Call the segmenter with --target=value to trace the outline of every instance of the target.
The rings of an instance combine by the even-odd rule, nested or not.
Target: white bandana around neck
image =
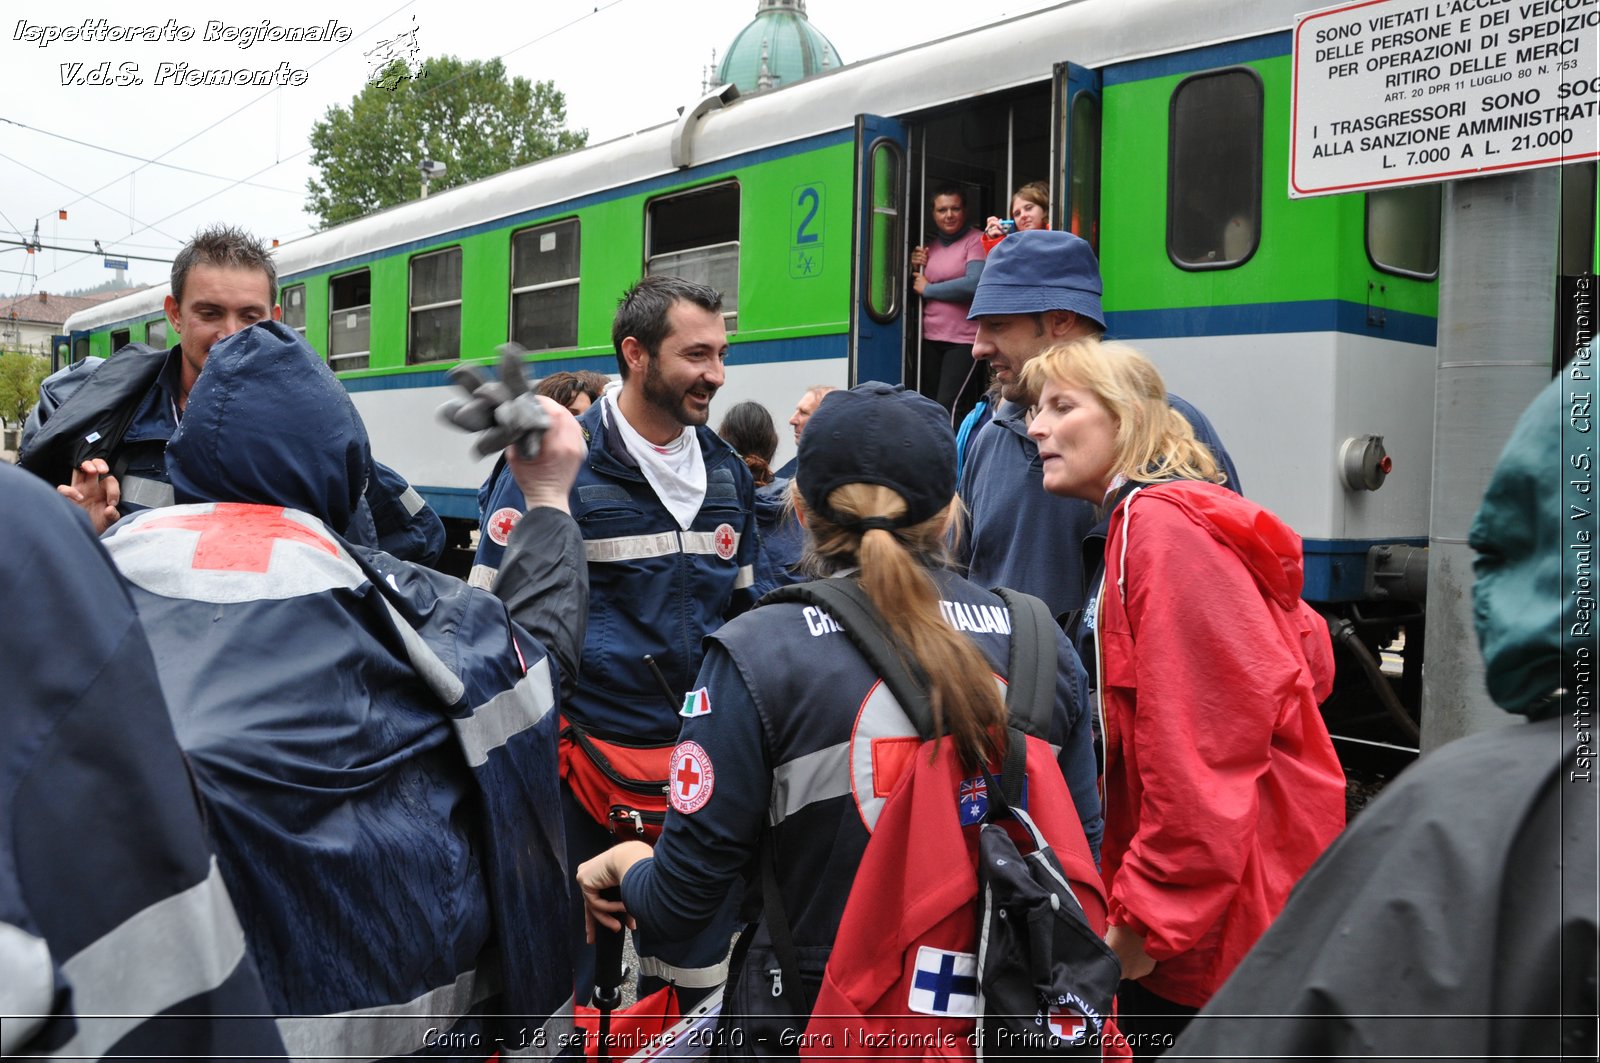
[[[602,395],[603,415],[608,426],[616,428],[628,453],[637,461],[641,472],[668,511],[685,531],[689,530],[704,501],[707,481],[704,458],[695,429],[686,426],[678,437],[664,446],[657,446],[638,433],[622,414],[615,400],[621,386],[612,386]]]

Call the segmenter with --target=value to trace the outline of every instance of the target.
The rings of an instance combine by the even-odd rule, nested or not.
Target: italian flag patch
[[[694,718],[710,714],[711,710],[708,694],[704,687],[686,694],[679,714],[685,718]]]

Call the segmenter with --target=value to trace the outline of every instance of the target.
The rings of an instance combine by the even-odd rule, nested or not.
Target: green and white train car
[[[365,417],[377,456],[400,469],[448,521],[476,520],[475,492],[489,465],[468,459],[466,440],[437,425],[432,412],[447,395],[445,369],[459,361],[492,363],[496,346],[512,339],[529,348],[535,374],[579,367],[615,372],[609,327],[619,293],[646,272],[682,273],[724,291],[732,349],[720,408],[756,398],[781,417],[809,384],[882,379],[922,384],[916,301],[907,294],[907,252],[932,225],[925,206],[932,184],[954,180],[968,189],[970,221],[1005,211],[1011,187],[1039,178],[1052,186],[1053,223],[1091,239],[1101,256],[1110,335],[1135,343],[1157,360],[1173,389],[1206,411],[1231,450],[1248,493],[1280,514],[1305,537],[1308,599],[1337,606],[1363,598],[1367,551],[1376,544],[1424,544],[1428,533],[1438,294],[1440,196],[1438,186],[1290,201],[1287,194],[1292,24],[1304,1],[1080,0],[825,73],[791,86],[742,98],[710,95],[669,123],[407,204],[295,241],[278,251],[285,317],[329,360]],[[106,354],[160,322],[161,288],[77,314],[68,322],[75,357]],[[1382,491],[1351,490],[1341,479],[1341,449],[1360,437],[1381,435],[1394,467]],[[1588,234],[1594,230],[1591,163]]]

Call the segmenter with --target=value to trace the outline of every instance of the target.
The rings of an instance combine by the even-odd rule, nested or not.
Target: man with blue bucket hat
[[[968,315],[979,323],[972,356],[990,361],[1002,397],[994,418],[974,437],[960,476],[959,493],[970,514],[969,531],[957,548],[957,559],[968,566],[969,579],[983,587],[1006,586],[1041,597],[1056,617],[1070,624],[1085,604],[1087,572],[1098,568],[1097,556],[1086,563],[1081,548],[1097,522],[1091,504],[1045,493],[1037,445],[1027,436],[1029,397],[1019,384],[1023,366],[1048,348],[1074,340],[1100,337],[1107,329],[1102,304],[1103,285],[1094,251],[1086,241],[1068,231],[1032,230],[1008,236],[990,252]],[[1238,474],[1211,423],[1192,405],[1169,393],[1168,402],[1192,423],[1197,438],[1210,448],[1227,475],[1227,485],[1238,491]]]

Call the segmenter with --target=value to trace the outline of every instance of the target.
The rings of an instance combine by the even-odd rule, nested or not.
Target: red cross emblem
[[[714,532],[714,543],[717,554],[723,560],[733,559],[736,551],[736,536],[730,524],[723,523]]]
[[[677,777],[682,796],[687,797],[697,790],[702,776],[694,769],[694,758],[685,756],[679,766]]]
[[[492,541],[501,546],[505,546],[508,542],[510,535],[523,515],[518,510],[508,507],[498,510],[489,518],[486,525],[489,537]]]
[[[268,571],[274,545],[280,541],[296,542],[315,547],[337,558],[340,552],[333,543],[307,526],[286,517],[283,508],[240,503],[217,503],[212,512],[158,517],[144,521],[131,530],[137,532],[171,528],[200,532],[191,563],[193,569],[264,573]]]
[[[709,755],[697,742],[681,742],[672,753],[669,780],[669,789],[671,806],[682,813],[690,814],[704,806],[713,792],[715,774]]]
[[[1087,1020],[1082,1015],[1063,1007],[1053,1007],[1050,1011],[1048,1021],[1050,1032],[1056,1037],[1070,1043],[1077,1043],[1084,1035]]]

